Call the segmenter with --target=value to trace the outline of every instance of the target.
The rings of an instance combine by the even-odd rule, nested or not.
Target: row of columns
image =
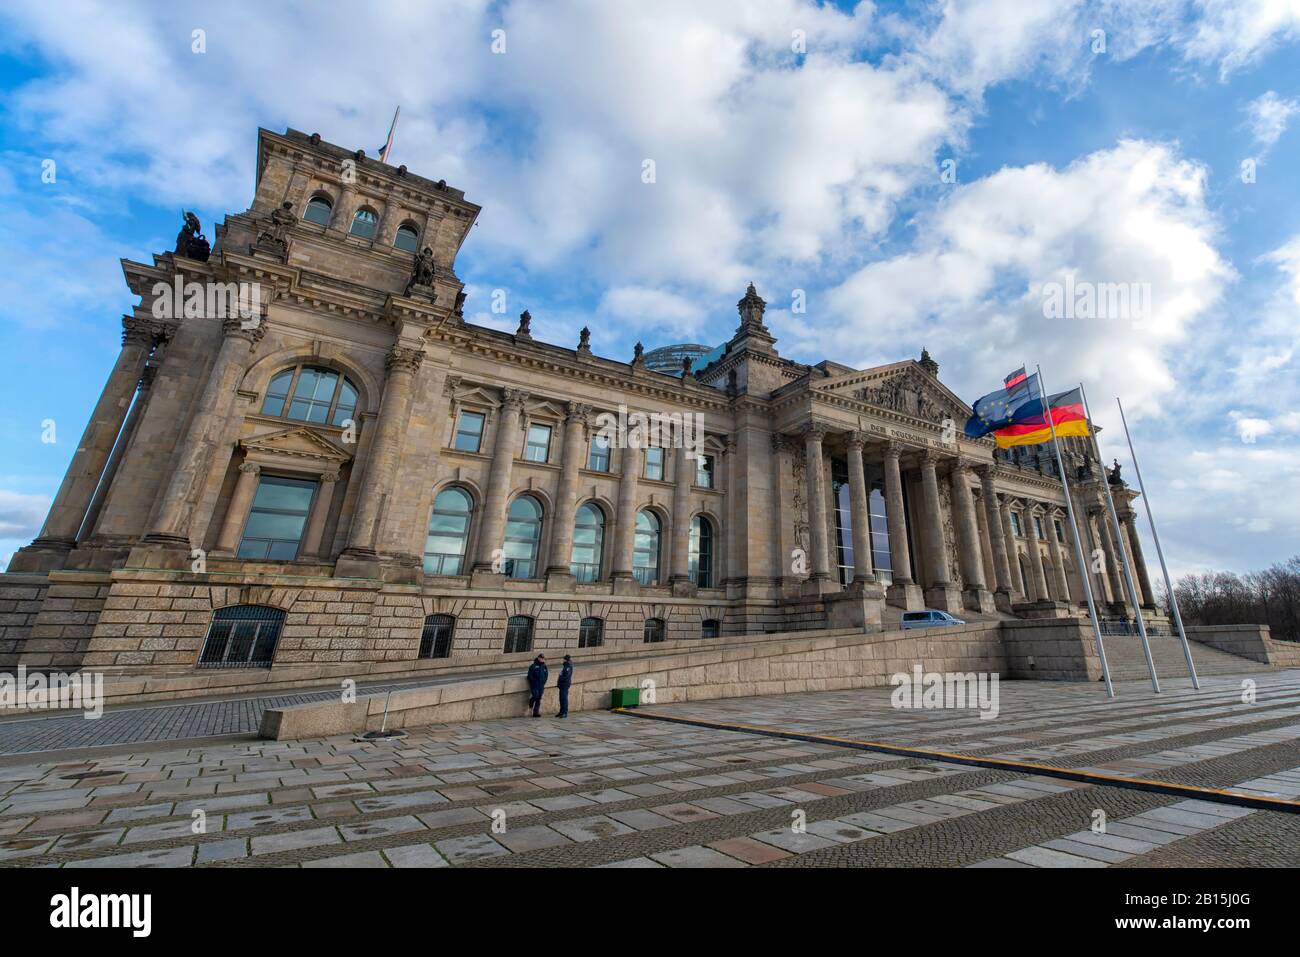
[[[958,550],[958,566],[970,600],[979,600],[978,593],[989,591],[984,560],[986,544],[993,572],[992,590],[1006,605],[1014,598],[1045,600],[1052,592],[1062,600],[1069,594],[1068,577],[1052,512],[1044,515],[1046,543],[1042,541],[1032,515],[1025,511],[1030,581],[1024,581],[1015,553],[1011,515],[1014,497],[994,491],[993,465],[974,465],[958,459],[951,472],[953,520]],[[831,579],[826,486],[823,457],[826,428],[814,425],[803,433],[810,526],[810,579],[817,582]],[[938,467],[943,455],[923,449],[919,461],[925,577],[930,589],[952,587],[939,487]],[[902,587],[914,586],[905,515],[900,457],[907,447],[890,441],[883,448],[884,490],[893,584]],[[871,553],[869,501],[862,453],[870,437],[853,431],[847,435],[849,495],[856,582],[876,582]],[[977,473],[984,513],[982,522],[976,510],[971,482]],[[1140,556],[1135,527],[1129,522],[1131,549]],[[1047,544],[1048,560],[1045,566],[1040,544]]]

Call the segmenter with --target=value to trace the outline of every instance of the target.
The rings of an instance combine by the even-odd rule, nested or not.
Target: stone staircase
[[[1140,638],[1136,635],[1128,636],[1105,636],[1104,645],[1113,681],[1147,680],[1149,676]],[[1271,669],[1265,664],[1219,650],[1193,640],[1189,645],[1198,675],[1215,675],[1266,672]],[[1157,674],[1160,678],[1184,678],[1188,676],[1181,640],[1176,637],[1150,636],[1149,640]]]

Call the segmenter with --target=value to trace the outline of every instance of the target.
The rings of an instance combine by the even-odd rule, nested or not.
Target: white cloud
[[[49,509],[51,499],[48,495],[36,494],[26,494],[0,489],[0,540],[15,539],[25,544],[37,535]]]
[[[1257,144],[1265,151],[1272,147],[1286,130],[1292,116],[1300,112],[1300,100],[1280,98],[1275,91],[1269,90],[1245,106],[1248,125]]]
[[[1300,0],[1195,0],[1194,9],[1196,17],[1184,46],[1188,58],[1219,64],[1221,77],[1226,79],[1231,73],[1255,62],[1282,42],[1291,41],[1300,36]]]
[[[696,336],[707,313],[698,302],[665,290],[636,286],[626,286],[608,290],[596,311],[601,317],[608,315],[630,324],[642,323],[648,328],[658,327],[676,336],[689,337]]]
[[[1234,273],[1216,249],[1217,227],[1205,204],[1205,171],[1165,144],[1127,141],[1080,159],[1061,171],[1042,164],[1006,169],[955,190],[940,206],[918,220],[918,243],[905,253],[865,266],[829,294],[830,321],[821,321],[818,340],[804,345],[851,362],[872,362],[916,352],[924,342],[945,367],[945,380],[972,395],[988,390],[990,370],[1041,361],[1050,386],[1083,380],[1096,386],[1099,395],[1124,394],[1132,418],[1155,413],[1177,384],[1169,353],[1186,340],[1189,328],[1216,304]],[[1138,323],[1121,319],[1047,319],[1043,311],[1044,288],[1066,280],[1077,284],[1132,283],[1150,287],[1150,315]]]

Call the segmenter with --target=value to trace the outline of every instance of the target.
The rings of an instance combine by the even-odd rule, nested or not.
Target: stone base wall
[[[13,575],[0,575],[0,668],[11,668],[17,665],[20,653],[26,648],[49,586],[44,576]]]
[[[1184,627],[1189,640],[1204,644],[1219,650],[1278,668],[1300,667],[1300,644],[1273,639],[1267,625],[1202,625]]]
[[[826,635],[806,638],[796,635],[654,657],[579,664],[570,694],[570,711],[607,709],[611,703],[611,690],[616,687],[653,688],[654,704],[744,696],[852,689],[887,685],[894,674],[910,675],[917,664],[927,673],[1005,673],[1008,668],[998,622],[944,630],[942,635],[915,633]],[[364,697],[353,703],[329,702],[293,706],[266,711],[262,726],[262,737],[289,739],[378,730],[386,703],[388,728],[412,727],[436,723],[522,716],[527,698],[527,682],[522,676],[486,679],[396,692],[390,696]],[[556,688],[547,687],[542,708],[558,707]]]
[[[286,612],[274,658],[276,666],[318,663],[416,661],[426,615],[443,613],[456,617],[452,648],[453,657],[499,657],[503,652],[507,619],[518,614],[534,619],[533,650],[546,651],[577,648],[580,620],[590,616],[604,620],[604,646],[634,648],[644,645],[646,619],[663,619],[666,641],[699,639],[704,620],[719,620],[724,636],[754,633],[752,616],[723,597],[673,597],[668,588],[647,588],[634,595],[563,593],[519,589],[509,582],[497,589],[470,589],[464,584],[434,587],[367,580],[283,575],[246,576],[158,570],[74,571],[49,572],[48,577],[0,575],[0,652],[0,667],[93,668],[111,672],[178,673],[194,669],[215,611],[239,604],[267,605]],[[814,609],[800,619],[800,628],[824,628]],[[774,631],[785,631],[783,610],[769,606]]]

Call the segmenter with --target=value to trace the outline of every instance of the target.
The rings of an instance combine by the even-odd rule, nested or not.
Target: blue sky
[[[1056,0],[822,5],[794,0],[642,3],[563,0],[545,5],[460,1],[386,4],[359,16],[345,3],[123,5],[11,3],[0,14],[0,350],[8,359],[0,385],[0,563],[35,534],[118,349],[120,315],[133,305],[117,264],[171,248],[182,207],[195,209],[206,226],[251,202],[257,127],[296,128],[375,155],[396,104],[403,108],[392,161],[460,187],[484,210],[458,261],[472,320],[509,328],[528,307],[537,337],[568,345],[589,324],[598,354],[630,357],[633,343],[722,342],[736,326],[735,303],[751,279],[769,302],[768,321],[785,356],[867,365],[932,351],[944,381],[970,401],[1020,364],[1041,362],[1051,385],[1085,381],[1108,456],[1121,456],[1113,396],[1124,398],[1174,571],[1257,568],[1300,552],[1300,389],[1295,385],[1300,318],[1300,113],[1300,0]],[[1068,277],[1075,282],[1148,286],[1152,305],[1143,317],[1047,319],[1043,289]],[[487,311],[495,289],[506,290],[506,314]],[[42,443],[43,421],[54,420],[56,442]],[[493,30],[504,30],[505,51],[493,52]],[[808,311],[789,310],[801,289]]]

